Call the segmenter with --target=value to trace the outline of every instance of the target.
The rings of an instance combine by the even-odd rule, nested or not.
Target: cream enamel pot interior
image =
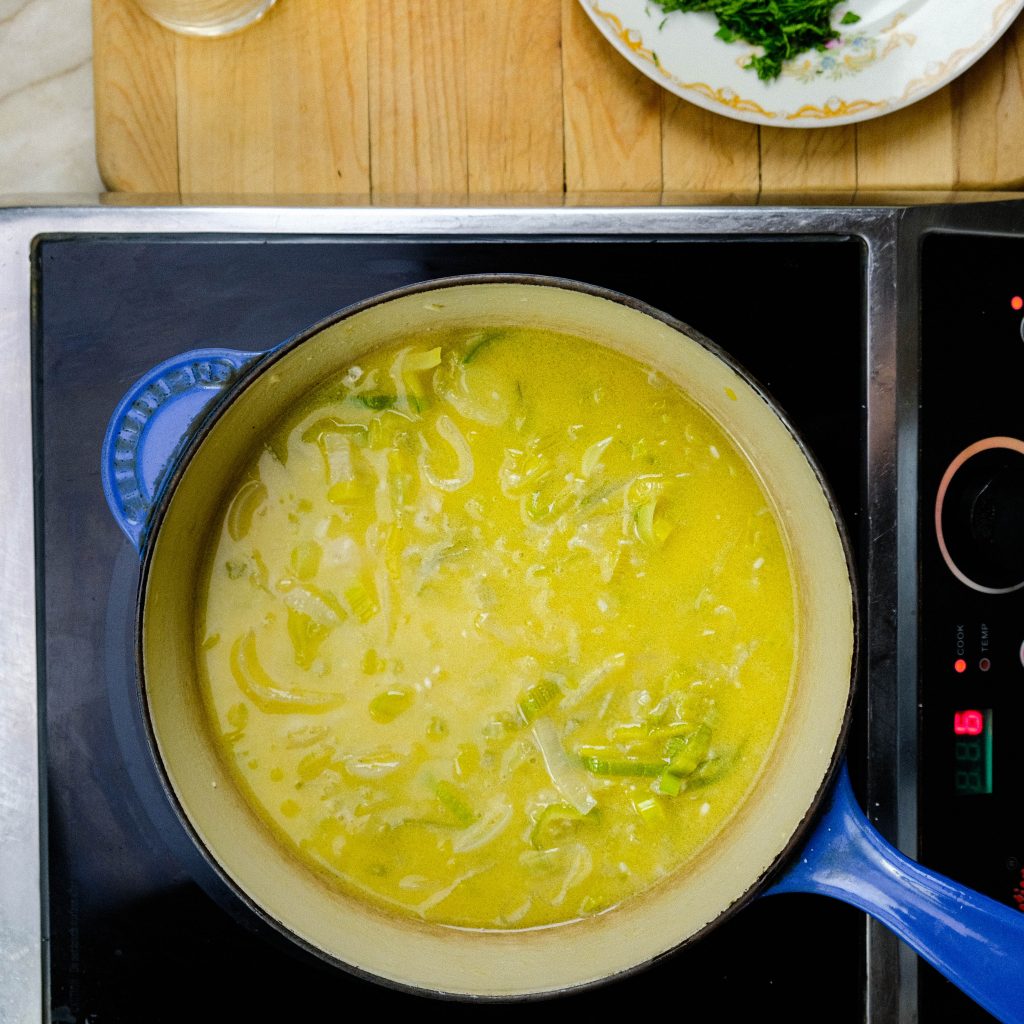
[[[103,481],[112,512],[143,558],[137,629],[139,679],[151,745],[170,798],[194,840],[233,889],[284,934],[338,965],[415,991],[478,998],[510,998],[569,990],[626,973],[693,939],[765,888],[805,835],[840,761],[855,672],[855,599],[849,555],[831,501],[808,454],[772,401],[720,352],[686,326],[631,299],[571,281],[525,277],[474,277],[427,283],[384,295],[339,312],[264,355],[202,348],[155,367],[130,390],[113,415],[104,445]],[[695,860],[653,890],[602,915],[550,928],[502,932],[468,931],[429,925],[389,915],[329,888],[292,858],[255,816],[215,751],[196,679],[194,602],[207,533],[219,518],[233,476],[266,429],[323,379],[371,349],[426,329],[528,324],[585,337],[630,355],[675,380],[720,422],[757,469],[787,538],[798,591],[798,661],[784,723],[760,782],[714,841]],[[834,890],[841,890],[834,854],[818,829],[809,848],[817,841]],[[799,884],[791,871],[788,888],[822,888],[816,883]]]

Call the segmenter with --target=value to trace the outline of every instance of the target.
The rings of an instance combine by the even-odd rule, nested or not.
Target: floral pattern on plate
[[[668,15],[651,0],[579,0],[586,12],[616,49],[647,76],[679,96],[709,110],[752,123],[791,127],[815,127],[853,123],[901,109],[946,85],[978,60],[1005,32],[1024,6],[1024,0],[849,0],[836,7],[834,21],[841,35],[824,49],[804,52],[786,64],[778,79],[763,83],[746,65],[756,50],[742,40],[727,44],[714,36],[719,24],[713,14],[675,12]],[[860,16],[855,25],[843,26],[838,23],[850,9]]]

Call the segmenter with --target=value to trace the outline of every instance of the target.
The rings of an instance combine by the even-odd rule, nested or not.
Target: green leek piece
[[[354,616],[364,623],[368,622],[372,618],[379,612],[379,606],[375,594],[361,582],[356,582],[344,591],[344,596]]]
[[[552,521],[568,510],[575,502],[575,491],[568,485],[553,494],[550,493],[551,488],[545,487],[530,494],[526,500],[525,511],[532,521],[542,524]]]
[[[426,406],[427,398],[427,389],[422,378],[422,374],[439,366],[441,362],[441,350],[439,346],[426,351],[414,351],[407,354],[402,362],[402,375],[407,393],[407,399],[413,412],[420,412]]]
[[[381,658],[373,648],[368,648],[364,655],[362,663],[362,669],[365,674],[370,675],[378,674],[383,671],[387,667],[387,663],[385,659]]]
[[[227,709],[227,714],[223,717],[227,719],[227,724],[233,729],[244,729],[249,723],[249,706],[242,703],[236,704]]]
[[[609,436],[589,446],[585,451],[581,459],[581,474],[585,479],[590,477],[597,466],[604,452],[613,440],[613,436]]]
[[[670,741],[671,751],[669,755],[671,759],[667,770],[672,774],[681,777],[692,774],[708,756],[711,738],[711,730],[706,724],[702,724],[689,736]]]
[[[388,489],[393,509],[397,512],[409,505],[414,498],[417,478],[415,471],[415,461],[408,452],[400,448],[390,448],[387,453],[387,461],[388,471],[387,475]]]
[[[563,695],[561,689],[554,680],[545,679],[528,689],[518,703],[518,708],[525,724],[531,724],[545,708]]]
[[[368,483],[358,476],[350,479],[338,481],[329,487],[327,493],[328,500],[334,505],[347,505],[359,502],[370,495],[372,489]]]
[[[659,778],[658,787],[658,791],[662,794],[668,796],[677,796],[681,790],[682,784],[682,777],[672,774],[667,768]]]
[[[683,739],[697,731],[697,727],[690,723],[676,722],[652,730],[650,734],[650,738],[655,741],[679,739]]]
[[[505,331],[499,329],[483,331],[479,336],[471,340],[465,354],[462,359],[463,365],[467,365],[477,358],[486,347],[505,335]]]
[[[293,570],[298,578],[303,581],[308,581],[314,578],[319,570],[320,561],[322,556],[322,547],[314,540],[308,540],[300,543],[291,551],[291,563]]]
[[[366,483],[357,477],[352,479],[339,481],[331,485],[327,491],[327,498],[332,504],[341,506],[350,505],[356,505],[370,497],[372,490]]]
[[[397,416],[375,416],[370,420],[368,432],[368,445],[370,449],[378,451],[397,446],[408,448],[411,443],[407,429],[408,423],[404,418]]]
[[[661,800],[656,795],[646,798],[634,801],[634,808],[646,824],[654,826],[663,823],[666,817],[664,806]]]
[[[240,578],[245,574],[248,567],[248,562],[243,559],[228,559],[225,564],[225,568],[229,579],[235,580]]]
[[[254,516],[267,497],[267,488],[260,480],[250,479],[244,482],[234,497],[229,508],[226,519],[227,530],[232,540],[240,541],[249,534]]]
[[[440,802],[455,818],[460,825],[464,827],[472,823],[477,817],[465,801],[457,788],[449,782],[442,780],[434,784],[434,792]]]
[[[694,790],[714,783],[720,780],[734,764],[739,754],[741,748],[716,753],[716,755],[705,760],[687,781],[687,790]]]
[[[252,561],[254,568],[250,575],[250,579],[255,586],[269,593],[269,570],[261,554],[258,550],[253,550],[251,556]]]
[[[652,547],[660,547],[672,532],[672,524],[657,514],[658,497],[651,497],[646,500],[635,509],[634,519],[637,535],[642,542]]]
[[[392,408],[397,400],[397,396],[392,394],[380,393],[367,393],[352,396],[354,401],[373,411],[381,411]]]
[[[369,705],[369,713],[376,722],[387,725],[410,707],[413,701],[413,694],[410,690],[399,687],[392,687],[380,693],[372,699]]]
[[[328,627],[333,627],[346,619],[348,614],[335,595],[310,583],[297,584],[290,577],[279,580],[276,586],[279,591],[287,594],[293,592],[297,595],[304,595],[306,600],[294,603],[286,600],[290,607],[303,614],[308,614],[322,625]],[[323,607],[317,608],[318,603]]]
[[[235,743],[242,738],[249,719],[249,708],[245,703],[239,702],[228,709],[225,716],[227,723],[231,728],[223,733],[225,740],[230,743]]]
[[[329,628],[316,622],[309,616],[289,607],[287,619],[287,630],[292,643],[296,665],[305,670],[310,669],[317,656],[320,647],[330,632]]]
[[[461,778],[465,778],[479,771],[481,758],[479,749],[474,743],[464,743],[459,745],[454,764],[456,774]]]
[[[337,618],[339,622],[343,621],[347,616],[344,608],[334,594],[330,591],[319,588],[308,583],[305,587],[307,591],[324,603]]]
[[[531,845],[538,850],[551,848],[573,834],[581,824],[597,822],[596,808],[584,814],[567,803],[554,803],[546,806],[539,815],[530,834]]]
[[[667,769],[665,760],[655,761],[646,761],[633,758],[610,758],[592,748],[580,751],[581,761],[585,769],[593,774],[605,776],[634,777],[658,777]]]
[[[669,739],[665,746],[665,755],[670,760],[686,746],[685,736],[676,736]]]
[[[650,737],[647,730],[642,723],[629,723],[613,726],[610,737],[613,742],[623,744],[634,744],[646,741]]]
[[[324,459],[328,489],[327,496],[332,503],[343,504],[361,501],[372,495],[375,483],[372,475],[366,467],[362,456],[353,451],[351,440],[340,433],[326,433],[321,436],[319,446]]]
[[[404,373],[419,372],[435,368],[441,364],[441,350],[439,346],[431,349],[409,352],[403,361],[402,368]]]
[[[300,759],[296,767],[299,779],[303,782],[310,782],[332,766],[335,752],[333,748],[327,747],[306,754]]]

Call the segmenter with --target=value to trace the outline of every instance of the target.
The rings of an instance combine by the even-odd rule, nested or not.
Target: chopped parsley
[[[715,36],[729,43],[739,39],[763,48],[763,54],[753,56],[745,67],[755,70],[761,80],[772,80],[779,76],[784,62],[808,50],[821,50],[840,35],[831,22],[832,12],[843,0],[653,0],[667,12],[711,12],[716,14],[720,27]],[[853,24],[861,19],[850,10],[840,20],[843,25]]]

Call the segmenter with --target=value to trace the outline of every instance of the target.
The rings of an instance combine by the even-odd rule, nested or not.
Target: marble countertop
[[[91,0],[0,0],[0,196],[16,194],[67,193],[95,194],[104,190],[96,165],[93,102]]]

